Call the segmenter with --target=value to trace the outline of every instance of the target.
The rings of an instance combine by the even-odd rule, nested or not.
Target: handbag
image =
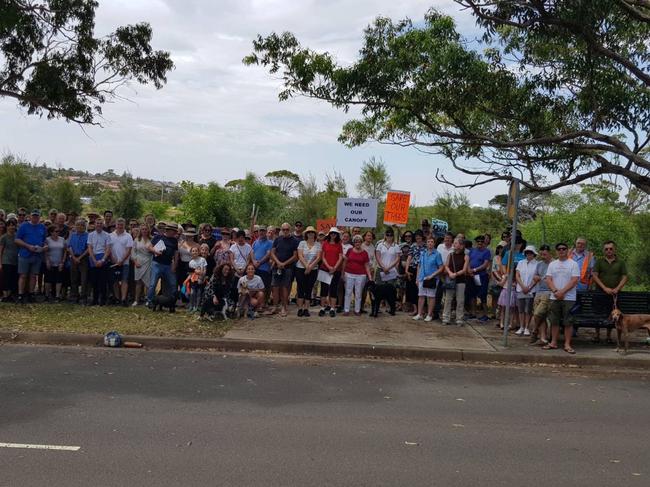
[[[456,280],[448,277],[447,278],[444,283],[444,289],[447,290],[455,290],[456,288]],[[449,257],[451,261],[453,269],[453,272],[456,273],[455,262],[453,257],[453,253],[452,252],[449,256]]]
[[[437,279],[435,278],[430,278],[422,281],[422,287],[426,289],[435,289],[437,284]]]

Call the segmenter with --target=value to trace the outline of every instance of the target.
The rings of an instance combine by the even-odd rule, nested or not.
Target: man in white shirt
[[[573,332],[573,327],[569,319],[569,313],[576,300],[576,289],[580,275],[580,270],[576,262],[568,258],[568,246],[564,243],[557,243],[556,248],[558,258],[549,264],[545,278],[547,285],[551,292],[550,301],[549,320],[551,324],[551,342],[543,349],[557,349],[560,321],[564,326],[564,336],[565,340],[564,349],[567,353],[576,354],[570,345]]]
[[[112,263],[111,270],[111,275],[113,283],[113,289],[114,297],[120,300],[122,306],[127,307],[128,280],[130,267],[130,259],[133,246],[133,240],[131,234],[125,231],[126,221],[122,218],[117,218],[115,226],[115,230],[110,234],[111,244],[111,259]]]

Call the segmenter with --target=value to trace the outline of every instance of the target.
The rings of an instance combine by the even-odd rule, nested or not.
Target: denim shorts
[[[40,255],[33,255],[29,257],[18,256],[18,274],[24,274],[36,275],[41,272],[42,256]]]
[[[282,270],[282,272],[278,273],[278,269],[274,269],[272,272],[272,287],[276,287],[291,288],[293,280],[293,268],[286,268]]]

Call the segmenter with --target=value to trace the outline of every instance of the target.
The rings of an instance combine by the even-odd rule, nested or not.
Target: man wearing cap
[[[533,317],[531,333],[531,343],[536,343],[539,339],[540,345],[545,345],[548,343],[547,338],[547,326],[546,322],[550,305],[550,290],[544,278],[547,272],[549,264],[553,260],[549,245],[541,245],[539,253],[540,260],[537,263],[534,281],[537,285],[533,306]]]
[[[422,219],[421,224],[421,229],[424,236],[424,239],[426,243],[426,241],[431,233],[431,228],[428,219]]]
[[[530,332],[529,325],[533,311],[534,295],[537,283],[535,279],[538,263],[535,259],[537,256],[537,252],[534,246],[528,245],[524,250],[525,259],[517,263],[515,274],[517,298],[517,306],[519,314],[519,328],[516,332],[517,335],[530,336]]]
[[[165,233],[153,237],[148,247],[149,251],[154,254],[151,270],[151,279],[147,295],[147,302],[150,307],[153,303],[158,279],[162,279],[162,288],[167,296],[174,298],[176,295],[176,279],[175,274],[178,263],[178,241],[176,237],[178,230],[177,225],[165,225]]]
[[[545,278],[547,284],[551,292],[550,301],[549,319],[551,326],[551,342],[542,348],[549,350],[558,348],[558,342],[560,323],[564,324],[564,349],[567,353],[576,354],[571,345],[573,327],[570,321],[569,313],[577,298],[576,289],[580,275],[580,270],[576,262],[568,258],[568,246],[564,243],[557,243],[556,248],[558,258],[549,264]]]
[[[396,285],[398,276],[398,266],[400,261],[401,251],[399,247],[394,240],[394,230],[391,228],[387,228],[384,234],[384,238],[376,247],[375,253],[379,274],[379,281]]]
[[[46,242],[47,234],[46,227],[40,221],[40,210],[36,209],[31,211],[30,220],[22,223],[18,229],[15,239],[15,243],[20,248],[18,254],[19,291],[18,302],[25,303],[25,294],[28,293],[27,300],[33,303],[33,295],[37,277],[40,272],[42,262],[43,252],[47,250]]]
[[[480,302],[482,314],[478,321],[484,322],[488,321],[487,310],[487,297],[489,278],[488,270],[490,269],[492,256],[491,252],[485,245],[485,238],[482,234],[475,238],[476,246],[470,249],[469,258],[470,274],[468,295],[470,302],[470,316],[477,316],[476,307],[477,298]]]
[[[288,312],[289,294],[293,279],[293,269],[294,265],[297,260],[297,252],[299,241],[292,235],[290,225],[286,222],[281,225],[281,235],[277,237],[273,244],[271,258],[275,265],[272,278],[272,289],[274,308],[274,313],[281,304],[280,316],[286,316]]]
[[[103,220],[99,217],[95,222],[95,230],[89,233],[87,242],[89,261],[89,278],[93,287],[93,299],[92,304],[101,306],[106,305],[108,280],[108,264],[111,254],[111,241],[110,234],[103,229]]]
[[[51,223],[55,223],[57,215],[59,214],[58,210],[53,208],[48,212],[48,218]]]
[[[267,230],[262,227],[258,229],[258,236],[252,246],[251,262],[254,266],[256,270],[256,274],[261,278],[265,288],[265,300],[262,307],[263,309],[265,307],[269,297],[271,288],[271,267],[270,262],[273,243],[267,237]]]
[[[294,232],[293,236],[299,241],[302,241],[303,239],[304,226],[302,222],[300,221],[296,221],[294,225]]]

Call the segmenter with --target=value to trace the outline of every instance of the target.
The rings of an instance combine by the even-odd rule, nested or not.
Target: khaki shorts
[[[556,300],[552,300],[550,305],[549,316],[549,320],[552,325],[557,325],[561,324],[569,326],[572,325],[572,321],[570,318],[570,311],[575,304],[575,301]]]
[[[546,319],[549,311],[550,305],[550,293],[537,293],[534,299],[533,308],[533,313],[534,317],[542,319]]]

